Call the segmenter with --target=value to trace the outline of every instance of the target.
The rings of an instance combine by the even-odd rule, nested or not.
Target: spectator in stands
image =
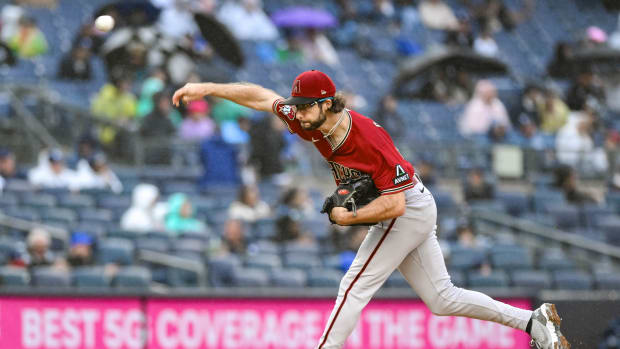
[[[0,17],[0,42],[7,42],[16,35],[18,34],[19,30],[19,23],[20,19],[24,16],[25,12],[22,7],[15,4],[8,3],[1,8]]]
[[[150,231],[160,231],[164,229],[163,218],[167,209],[165,204],[158,202],[159,196],[159,191],[157,187],[151,184],[140,183],[134,188],[132,196],[132,205],[122,216],[120,224],[122,229],[138,233],[146,233]]]
[[[406,128],[404,120],[398,109],[398,100],[393,95],[389,94],[383,97],[380,102],[379,108],[375,113],[376,120],[378,124],[385,128],[394,140],[396,142],[400,142],[405,135]]]
[[[493,124],[502,125],[509,129],[511,125],[505,105],[497,98],[497,92],[493,83],[487,80],[480,80],[476,86],[474,96],[467,105],[463,114],[460,120],[459,126],[461,134],[466,136],[479,135],[486,135]]]
[[[315,242],[311,234],[304,230],[298,216],[290,215],[283,215],[276,219],[276,232],[275,241],[282,243],[288,243],[290,242],[302,244],[314,244]]]
[[[600,80],[593,72],[586,70],[578,75],[576,80],[567,93],[566,99],[571,110],[583,110],[586,104],[590,100],[594,100],[603,106],[605,99],[605,95],[602,82]]]
[[[78,163],[82,160],[88,161],[96,152],[100,151],[100,146],[97,140],[89,133],[85,133],[79,138],[74,155],[68,160],[68,166],[72,168],[76,168]]]
[[[153,100],[156,108],[150,112],[141,122],[140,131],[141,136],[146,138],[157,139],[161,142],[168,143],[170,138],[177,132],[177,130],[171,117],[172,113],[172,108],[170,102],[170,94],[163,92],[156,92],[153,96]]]
[[[43,188],[51,188],[75,190],[79,189],[76,172],[66,167],[65,162],[65,154],[59,149],[53,149],[48,152],[44,150],[40,153],[38,165],[29,171],[28,176],[28,180],[33,186]]]
[[[585,35],[580,44],[581,47],[585,49],[593,49],[597,48],[604,47],[608,39],[607,34],[604,30],[599,27],[595,26],[591,26],[586,29]]]
[[[4,178],[4,181],[8,182],[15,179],[23,180],[27,179],[27,174],[22,170],[17,167],[16,161],[15,154],[9,150],[4,148],[0,148],[0,178]]]
[[[458,21],[451,8],[441,0],[423,0],[419,6],[419,11],[421,19],[424,25],[431,29],[448,30],[457,30],[459,25]]]
[[[313,203],[308,194],[307,190],[300,188],[291,188],[285,191],[280,201],[280,204],[278,208],[278,215],[280,216],[285,215],[294,217],[295,220],[302,220],[312,218],[316,213],[313,207]]]
[[[27,17],[22,17],[19,21],[19,27],[18,31],[8,42],[8,46],[19,56],[23,58],[32,58],[46,53],[48,49],[48,45],[44,35],[38,28],[34,19]]]
[[[485,180],[485,175],[483,169],[479,168],[474,168],[469,171],[466,182],[464,188],[464,197],[466,202],[470,203],[479,200],[489,200],[494,198],[494,188],[492,184]]]
[[[544,88],[534,83],[528,83],[523,90],[523,93],[521,97],[521,102],[518,108],[518,117],[515,121],[515,124],[520,125],[520,119],[523,121],[532,122],[538,128],[541,124],[541,120],[539,114],[539,110],[538,106],[544,103]],[[527,119],[522,119],[522,116],[526,117]]]
[[[485,28],[479,36],[475,40],[473,46],[474,51],[479,54],[484,56],[491,57],[495,57],[498,55],[499,49],[497,44],[492,36],[492,32],[489,28]]]
[[[582,112],[572,112],[569,116],[568,122],[558,131],[556,138],[556,150],[558,161],[563,164],[579,168],[585,171],[591,171],[595,173],[602,173],[606,170],[608,165],[606,155],[603,149],[596,146],[592,137],[597,119],[596,112],[590,107],[587,106]]]
[[[90,60],[90,52],[88,48],[83,46],[77,46],[72,49],[70,53],[64,56],[60,62],[59,70],[58,71],[58,79],[79,80],[90,80],[92,77],[92,70]]]
[[[187,112],[188,114],[182,122],[179,129],[179,135],[182,139],[190,141],[199,141],[207,139],[213,136],[216,128],[214,122],[208,114],[209,112],[209,104],[204,100],[198,100],[190,103],[187,108]]]
[[[554,169],[554,182],[555,186],[564,192],[565,197],[568,202],[576,204],[593,203],[597,200],[590,194],[584,191],[578,189],[577,180],[578,180],[576,171],[571,166],[561,165]]]
[[[553,90],[547,89],[544,93],[544,98],[539,101],[537,107],[539,116],[541,120],[541,124],[540,129],[545,132],[552,134],[554,134],[562,127],[566,124],[570,110],[566,104],[562,100]]]
[[[429,156],[423,156],[416,164],[415,172],[420,176],[424,185],[428,187],[434,187],[437,183],[437,176],[433,159]]]
[[[454,30],[450,30],[447,35],[445,40],[445,44],[450,46],[464,48],[472,48],[474,43],[474,37],[472,31],[470,22],[467,17],[463,17],[458,19],[458,27]]]
[[[265,13],[262,8],[262,4],[261,0],[250,0],[232,1],[228,0],[223,3],[216,17],[226,25],[237,39],[242,40],[252,40],[257,41],[274,40],[278,38],[278,30],[270,19]]]
[[[107,158],[103,152],[97,152],[88,160],[80,160],[77,166],[77,181],[79,184],[80,189],[103,189],[110,190],[115,193],[121,193],[123,189],[122,184],[114,172],[109,167],[107,163]]]
[[[223,237],[223,245],[227,250],[229,252],[236,254],[241,255],[245,254],[247,247],[247,243],[245,239],[244,225],[242,221],[238,219],[229,219],[225,224],[224,228]]]
[[[258,220],[270,216],[270,206],[265,202],[260,200],[258,188],[252,185],[242,185],[239,190],[237,200],[232,203],[228,211],[228,215],[230,219],[237,219],[247,223],[252,223]]]
[[[550,63],[548,64],[547,69],[548,74],[552,76],[563,77],[569,76],[573,74],[573,65],[570,61],[573,55],[571,45],[565,42],[557,42],[554,50],[554,54],[552,59]]]
[[[490,27],[494,33],[502,29],[511,30],[515,28],[517,24],[526,19],[531,13],[534,7],[534,0],[525,0],[524,3],[523,8],[518,11],[512,11],[504,4],[502,0],[486,0],[476,6],[469,5],[470,0],[464,1],[468,4],[473,17],[477,19],[481,27]]]
[[[194,213],[193,207],[187,196],[181,193],[176,193],[171,196],[168,201],[168,211],[165,218],[165,226],[166,230],[176,235],[186,232],[206,233],[206,226],[199,220],[193,217]]]
[[[167,77],[165,71],[161,67],[153,70],[147,79],[142,84],[141,91],[136,113],[137,117],[141,118],[147,115],[153,111],[156,104],[154,98],[155,94],[162,91],[165,87],[167,82]]]
[[[266,116],[255,122],[250,131],[250,150],[249,163],[253,166],[261,180],[273,180],[278,181],[285,175],[284,170],[284,165],[280,155],[282,150],[286,144],[283,134],[285,127],[282,122],[276,118]]]
[[[71,236],[70,243],[70,247],[66,259],[66,261],[70,267],[74,267],[87,266],[94,265],[95,262],[92,249],[93,242],[93,238],[86,233],[82,232],[74,232]]]
[[[91,106],[91,110],[94,115],[116,123],[122,127],[127,127],[136,115],[137,105],[136,97],[131,92],[131,81],[125,77],[116,79],[111,83],[104,85],[95,97]],[[116,136],[116,130],[112,127],[104,127],[99,137],[103,143],[109,145],[113,142]]]
[[[456,230],[457,245],[461,247],[474,249],[477,248],[485,248],[489,245],[487,241],[479,235],[475,234],[473,228],[469,223],[465,223],[458,226]]]
[[[323,32],[313,28],[311,28],[306,30],[304,34],[300,38],[300,45],[304,58],[310,62],[319,62],[331,66],[338,66],[340,63],[337,51],[335,49],[328,38]]]
[[[163,8],[158,18],[157,26],[160,32],[166,36],[175,39],[182,39],[188,36],[192,36],[198,32],[198,29],[194,20],[190,1],[174,0],[170,1],[157,1],[156,4]]]
[[[51,239],[49,232],[42,228],[34,228],[29,233],[27,239],[27,255],[24,256],[24,264],[29,268],[41,266],[54,266],[58,261],[58,259],[50,249]]]

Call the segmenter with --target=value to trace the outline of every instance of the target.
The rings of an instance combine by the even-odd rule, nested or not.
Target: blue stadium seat
[[[616,216],[606,217],[601,219],[599,226],[601,230],[605,234],[607,242],[616,246],[620,246],[620,217]]]
[[[545,213],[547,208],[547,207],[561,204],[566,203],[566,201],[564,193],[558,190],[536,190],[532,195],[532,199],[533,209],[537,212]]]
[[[167,281],[171,286],[178,287],[195,287],[199,286],[199,273],[193,270],[175,268],[169,267],[171,268],[166,268],[166,276]],[[202,273],[206,273],[206,268],[204,264],[204,259],[202,255],[183,253],[175,254],[176,257],[184,259],[184,260],[198,262]]]
[[[551,288],[552,283],[552,279],[550,274],[546,271],[534,270],[517,270],[512,273],[512,282],[514,286],[519,287],[538,289],[547,289]]]
[[[159,252],[165,253],[169,251],[169,245],[167,242],[160,239],[155,239],[144,236],[145,237],[140,237],[136,239],[135,245],[137,250],[143,250]]]
[[[208,262],[208,277],[210,285],[214,287],[227,286],[232,286],[234,281],[233,278],[233,270],[241,266],[241,262],[237,256],[232,254],[220,256],[210,258]]]
[[[259,239],[273,239],[276,235],[277,229],[275,224],[275,220],[271,219],[263,219],[256,222],[252,225],[252,236],[253,236]]]
[[[595,204],[585,204],[582,208],[582,220],[586,226],[593,228],[599,228],[601,223],[606,219],[615,215],[613,208],[609,206],[603,206]]]
[[[17,195],[16,195],[12,193],[8,192],[1,195],[0,196],[0,208],[5,209],[9,207],[17,206],[19,203]]]
[[[67,287],[71,285],[71,277],[69,273],[54,267],[35,267],[32,272],[32,285],[40,287]]]
[[[189,252],[197,254],[201,254],[204,255],[206,251],[206,246],[204,240],[190,239],[186,239],[183,238],[179,239],[173,240],[172,245],[172,250],[176,252]]]
[[[27,286],[30,281],[30,276],[25,268],[9,267],[0,267],[0,286]]]
[[[79,209],[83,208],[92,207],[95,205],[95,200],[90,195],[78,194],[70,193],[72,194],[67,194],[59,196],[58,201],[59,205],[63,207],[74,209]]]
[[[568,231],[572,231],[581,225],[581,216],[578,207],[560,204],[558,205],[548,205],[547,208],[548,213],[553,217],[554,217],[555,225],[558,229]]]
[[[36,208],[48,208],[55,207],[57,203],[56,197],[54,195],[42,193],[32,193],[28,192],[23,195],[21,199],[22,205],[31,207]]]
[[[74,223],[77,219],[77,214],[72,209],[51,207],[47,208],[41,210],[41,217],[46,223],[53,222],[59,222],[65,224],[70,224]]]
[[[117,238],[129,240],[135,240],[141,235],[138,233],[121,229],[110,229],[105,234],[107,238]]]
[[[111,210],[105,209],[84,208],[79,210],[78,209],[78,213],[81,221],[88,221],[92,222],[95,221],[99,222],[103,224],[108,224],[111,222],[113,222],[115,217],[113,212]]]
[[[265,240],[260,240],[253,243],[248,247],[248,251],[251,253],[264,254],[279,254],[280,252],[280,247],[275,243],[271,241]]]
[[[597,289],[614,290],[620,290],[620,274],[610,271],[594,271],[594,279]]]
[[[593,281],[592,277],[588,274],[583,272],[577,271],[569,271],[564,270],[560,271],[553,272],[553,276],[556,288],[566,290],[587,290],[591,289],[593,285]]]
[[[568,270],[573,270],[576,268],[575,263],[571,260],[565,255],[556,253],[545,253],[540,259],[538,265],[540,268],[551,271]]]
[[[294,287],[301,288],[305,286],[307,282],[307,278],[306,274],[303,270],[295,269],[287,269],[278,268],[271,270],[271,282],[273,286],[278,287]]]
[[[256,255],[251,255],[247,257],[245,265],[249,268],[262,269],[268,271],[270,271],[277,268],[281,268],[282,264],[280,257],[276,254],[254,254]]]
[[[527,249],[521,247],[515,249],[511,251],[501,251],[499,252],[491,251],[491,259],[492,265],[496,268],[504,269],[508,270],[523,269],[532,269],[533,265],[532,257]]]
[[[449,269],[462,270],[467,270],[472,269],[479,266],[487,260],[486,251],[481,249],[458,248],[454,248],[450,253],[448,264]]]
[[[111,276],[104,274],[104,267],[79,267],[72,271],[72,281],[73,285],[79,288],[105,288],[111,286]]]
[[[134,248],[133,243],[131,240],[115,238],[104,239],[99,245],[98,252],[98,262],[102,264],[114,263],[122,265],[128,265],[133,263],[134,253]]]
[[[294,254],[308,256],[315,256],[319,254],[320,249],[317,244],[306,244],[300,243],[293,242],[289,243],[285,243],[283,247],[283,253],[287,255],[292,255]]]
[[[151,273],[147,268],[143,267],[136,266],[132,266],[120,269],[115,276],[113,282],[114,286],[121,288],[149,288],[151,281]]]
[[[22,206],[18,206],[14,207],[10,207],[5,210],[5,214],[9,216],[29,221],[40,221],[40,216],[38,210],[29,206],[26,207]]]
[[[460,287],[465,287],[466,285],[466,277],[464,273],[464,272],[456,270],[448,270],[451,280],[451,281],[455,286]]]
[[[128,209],[131,205],[131,197],[127,195],[108,194],[97,199],[97,207],[113,210],[120,209],[124,209],[122,210]]]
[[[268,272],[262,269],[246,268],[234,268],[233,275],[234,285],[240,287],[265,287],[269,285],[269,280],[270,280]]]
[[[502,271],[494,271],[487,275],[482,274],[479,272],[476,271],[468,273],[468,281],[469,287],[475,288],[494,287],[505,287],[509,285],[509,281],[508,277],[506,273]]]
[[[291,254],[286,254],[284,257],[284,266],[288,268],[297,268],[307,270],[313,268],[318,268],[322,266],[320,258],[316,256],[301,255],[294,253]]]
[[[396,270],[389,276],[385,283],[386,286],[392,288],[410,288],[409,284],[402,274],[397,270]]]
[[[338,287],[342,278],[344,274],[340,271],[319,268],[308,270],[307,274],[308,278],[308,285],[311,287],[328,287],[332,288],[334,287]]]
[[[500,201],[503,205],[507,213],[513,216],[520,216],[529,211],[529,198],[526,193],[514,192],[507,192],[499,191],[495,193],[495,198]]]

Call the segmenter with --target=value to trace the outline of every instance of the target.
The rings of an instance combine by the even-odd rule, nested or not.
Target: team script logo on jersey
[[[409,174],[405,172],[405,171],[399,163],[395,168],[396,176],[393,180],[394,185],[396,185],[406,181],[410,179],[410,178]]]
[[[291,120],[294,120],[295,118],[295,114],[293,110],[292,106],[288,105],[280,105],[279,108],[279,113],[283,115],[284,115]]]
[[[333,176],[334,176],[335,180],[339,182],[343,180],[354,179],[359,177],[363,174],[361,171],[349,168],[339,164],[335,162],[329,161],[329,164],[331,168]]]

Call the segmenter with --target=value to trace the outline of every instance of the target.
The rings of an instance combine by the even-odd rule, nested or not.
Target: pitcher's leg
[[[447,315],[462,316],[496,322],[514,328],[525,330],[526,326],[532,315],[532,311],[517,308],[495,300],[482,293],[468,290],[454,286],[451,282],[434,230],[424,242],[409,254],[398,268],[415,291],[435,315]]]
[[[425,234],[416,234],[411,228],[412,220],[400,216],[394,223],[382,228],[373,227],[369,232],[361,245],[351,266],[342,280],[336,302],[319,343],[319,348],[323,349],[332,348],[341,348],[357,323],[362,310],[385,281],[413,249],[425,239]],[[430,229],[428,224],[417,224],[422,229]]]

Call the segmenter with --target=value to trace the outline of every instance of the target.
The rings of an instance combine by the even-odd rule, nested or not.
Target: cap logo
[[[345,195],[349,194],[349,190],[345,189],[340,189],[337,191],[338,195]]]
[[[321,94],[324,95],[328,92],[324,90],[321,90]]]
[[[300,94],[301,92],[301,84],[300,80],[295,80],[295,82],[293,88],[293,94]]]

